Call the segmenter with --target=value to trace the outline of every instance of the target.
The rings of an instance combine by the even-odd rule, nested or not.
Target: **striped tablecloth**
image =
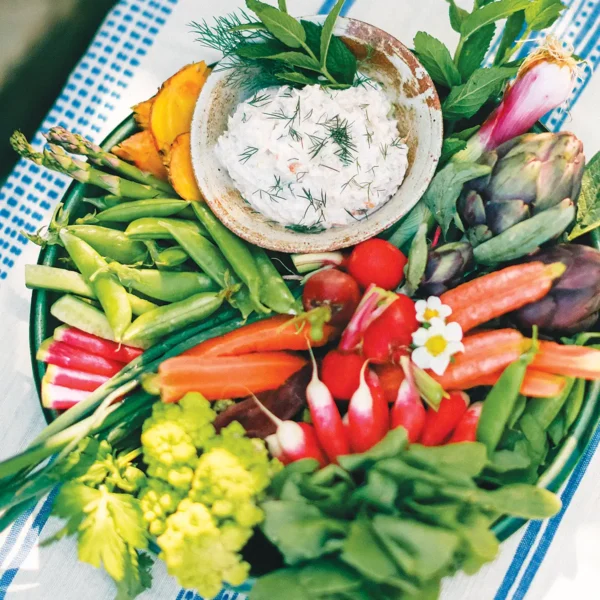
[[[153,94],[160,83],[184,64],[200,59],[216,59],[196,43],[188,23],[238,9],[242,0],[121,0],[108,16],[42,125],[42,131],[59,124],[99,141],[128,114],[130,105]],[[600,438],[597,432],[584,457],[560,493],[564,509],[549,522],[533,522],[503,544],[499,558],[474,577],[458,576],[444,583],[443,600],[502,600],[506,599],[551,600],[599,598],[598,569],[600,562],[600,457],[596,451]],[[28,344],[28,319],[30,296],[23,283],[23,265],[36,261],[37,250],[20,232],[33,232],[46,222],[69,181],[23,161],[18,164],[0,191],[0,391],[0,459],[21,449],[42,429],[44,423],[32,380]],[[0,536],[0,599],[93,600],[115,597],[111,583],[103,574],[77,561],[75,544],[69,539],[47,548],[40,548],[37,543],[58,529],[58,522],[49,518],[50,500],[44,501]],[[600,0],[566,0],[570,10],[554,25],[554,33],[574,46],[575,52],[587,61],[567,110],[555,110],[545,121],[552,130],[569,129],[583,139],[588,157],[600,149],[600,77],[592,74],[600,59]],[[346,0],[345,14],[378,25],[409,45],[416,31],[425,29],[454,48],[457,35],[449,28],[444,0]],[[181,589],[160,563],[154,569],[154,587],[143,598],[187,600],[199,598],[192,592]],[[307,15],[330,10],[334,0],[292,0],[288,2],[292,14]],[[236,594],[223,592],[218,600],[231,600]],[[528,49],[541,41],[538,35],[527,43]],[[33,142],[43,144],[39,133]]]

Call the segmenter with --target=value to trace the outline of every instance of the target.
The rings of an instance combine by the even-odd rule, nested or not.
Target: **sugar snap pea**
[[[205,237],[208,237],[206,230],[197,220],[175,219],[150,217],[144,217],[131,222],[128,226],[125,232],[130,239],[143,241],[154,240],[169,240],[173,239],[172,235],[165,227],[161,225],[161,221],[169,223],[175,226],[185,227]]]
[[[205,274],[196,272],[174,272],[149,269],[136,269],[113,262],[109,264],[109,268],[118,278],[123,285],[149,297],[168,302],[175,302],[183,300],[195,294],[203,292],[217,291],[221,288]]]
[[[87,243],[64,228],[60,233],[61,240],[69,255],[87,282],[92,288],[103,309],[114,334],[116,341],[122,341],[122,336],[131,323],[132,317],[132,309],[125,288],[108,270],[108,265],[102,256]]]
[[[554,419],[560,412],[567,401],[575,382],[574,378],[566,378],[566,385],[561,393],[551,398],[533,398],[528,401],[523,416],[528,415],[534,418],[545,431],[548,428]]]
[[[153,342],[173,332],[193,324],[206,318],[215,312],[222,305],[225,293],[204,292],[190,297],[184,300],[160,307],[137,318],[126,331],[123,339],[125,343]]]
[[[126,202],[100,212],[95,215],[90,215],[78,220],[78,223],[115,222],[130,222],[143,217],[167,217],[181,212],[190,203],[180,199],[158,198],[146,199]]]
[[[261,277],[261,293],[260,298],[263,304],[278,313],[285,314],[296,314],[296,300],[282,277],[275,267],[267,254],[262,248],[256,247],[250,248]]]
[[[131,264],[144,261],[148,255],[148,251],[143,243],[130,239],[124,232],[96,225],[71,225],[66,229],[71,233],[88,243],[93,248],[104,257],[112,259],[122,263]]]
[[[564,408],[565,418],[565,422],[566,432],[574,424],[578,417],[582,407],[585,395],[586,385],[586,381],[582,379],[577,379],[567,400]]]
[[[187,253],[179,246],[174,246],[162,249],[154,241],[147,241],[145,244],[155,265],[159,269],[171,269],[180,265],[187,261],[189,257]]]
[[[223,225],[212,212],[204,202],[193,202],[191,205],[199,220],[204,226],[229,263],[236,274],[249,289],[250,296],[258,312],[268,312],[267,308],[260,301],[261,289],[261,275],[248,245]]]
[[[102,211],[120,204],[126,199],[121,198],[117,196],[109,195],[105,196],[84,198],[83,201],[88,204],[90,204],[98,209]]]

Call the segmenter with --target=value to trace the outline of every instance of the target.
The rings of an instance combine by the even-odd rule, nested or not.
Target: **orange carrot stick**
[[[258,353],[232,357],[205,357],[201,358],[184,356],[174,357],[162,363],[159,368],[159,376],[162,399],[166,402],[176,402],[187,393],[193,391],[200,392],[209,400],[216,400],[224,398],[240,398],[278,388],[292,375],[303,367],[308,361],[296,355],[282,352],[272,352],[268,353]]]
[[[600,379],[600,350],[586,347],[570,345],[569,346],[547,341],[539,341],[539,351],[531,364],[534,369],[554,374],[590,380]]]
[[[479,325],[518,309],[525,305],[541,299],[549,292],[555,279],[562,275],[566,267],[560,262],[547,265],[540,262],[532,262],[526,264],[511,266],[463,284],[441,295],[441,301],[453,310],[450,320],[458,322],[465,332]]]
[[[566,379],[560,376],[529,368],[528,367],[521,389],[521,394],[530,397],[548,398],[558,396],[563,390],[566,384]],[[479,386],[493,386],[498,380],[503,371],[500,370],[468,383],[468,387],[463,389],[468,389]]]
[[[259,321],[230,332],[222,336],[208,340],[185,352],[184,356],[208,357],[217,356],[228,356],[246,354],[258,352],[289,351],[304,351],[311,347],[318,347],[328,344],[338,331],[328,324],[323,327],[324,336],[322,340],[315,341],[310,338],[310,326],[306,323],[302,328],[294,319],[286,315],[282,315]]]
[[[503,369],[518,358],[530,346],[530,340],[526,339],[516,330],[505,329],[488,331],[469,336],[463,339],[465,351],[454,356],[454,362],[450,364],[445,373],[439,376],[431,372],[432,377],[442,385],[445,390],[456,390],[465,389],[482,377]]]

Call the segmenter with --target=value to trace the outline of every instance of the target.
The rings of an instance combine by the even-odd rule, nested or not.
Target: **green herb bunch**
[[[346,0],[338,0],[322,26],[306,20],[299,21],[288,14],[285,0],[278,0],[279,9],[257,0],[246,0],[247,7],[259,18],[258,22],[244,12],[216,18],[212,26],[205,21],[193,24],[200,43],[224,54],[216,69],[229,71],[229,83],[254,91],[272,85],[288,84],[298,86],[317,84],[336,89],[344,89],[353,85],[357,72],[357,59],[339,37],[333,35],[335,24]]]

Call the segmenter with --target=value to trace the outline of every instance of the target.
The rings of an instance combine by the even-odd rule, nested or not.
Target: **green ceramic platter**
[[[554,492],[558,491],[570,474],[585,451],[600,421],[600,381],[593,384],[589,384],[583,409],[568,436],[556,451],[547,469],[541,476],[539,484]],[[36,289],[32,294],[30,321],[30,350],[33,373],[38,392],[40,396],[41,382],[45,372],[45,365],[37,361],[35,357],[40,344],[51,335],[59,323],[50,315],[49,308],[59,294]],[[63,199],[65,210],[69,211],[73,218],[82,216],[91,209],[83,202],[83,198],[98,193],[88,185],[73,182],[67,190]],[[132,115],[121,123],[106,139],[101,146],[108,150],[138,130]],[[505,540],[525,524],[525,520],[513,518],[501,518],[494,526],[494,532],[501,541]],[[40,252],[38,264],[53,266],[58,265],[62,250],[57,246],[50,246]],[[52,421],[57,415],[56,411],[42,409],[48,422]],[[590,240],[600,250],[600,234]]]

